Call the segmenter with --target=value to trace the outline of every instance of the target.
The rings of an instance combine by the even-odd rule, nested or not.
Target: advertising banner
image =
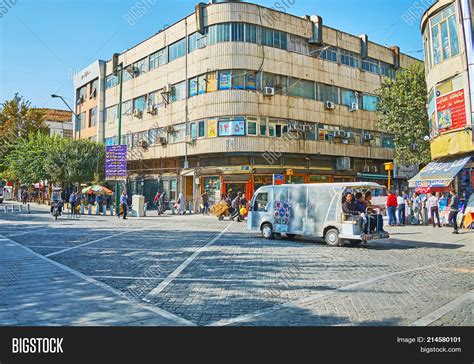
[[[217,123],[217,119],[209,119],[208,122],[208,129],[207,134],[208,138],[214,138],[218,136]]]
[[[232,120],[219,121],[219,136],[244,136],[245,134],[245,121],[242,117],[242,119],[238,118],[235,118]]]
[[[191,97],[194,96],[196,96],[198,92],[198,79],[196,78],[194,78],[189,81],[190,83],[190,88],[189,93]]]
[[[231,88],[231,78],[230,71],[222,71],[220,72],[219,73],[219,87],[218,85],[219,90],[227,90]]]
[[[441,133],[449,130],[465,128],[467,119],[466,116],[466,110],[464,90],[462,89],[457,91],[446,94],[436,99],[436,104],[438,119],[438,129]]]
[[[106,180],[125,180],[127,176],[127,145],[115,145],[113,146],[106,146]]]

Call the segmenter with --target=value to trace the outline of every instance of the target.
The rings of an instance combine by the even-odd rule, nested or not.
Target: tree
[[[18,138],[27,138],[29,134],[39,132],[44,133],[48,133],[48,127],[44,124],[45,112],[31,107],[31,103],[16,93],[12,100],[5,101],[0,107],[0,172],[4,171],[7,167],[5,164],[5,156],[8,154]]]
[[[379,97],[378,110],[379,117],[378,124],[379,129],[383,132],[389,133],[394,135],[395,148],[395,162],[398,164],[427,164],[431,159],[429,141],[425,140],[425,136],[429,136],[429,131],[428,116],[426,108],[427,96],[427,89],[423,64],[421,62],[415,64],[408,68],[397,72],[396,79],[385,77],[381,86],[376,92],[377,96]]]

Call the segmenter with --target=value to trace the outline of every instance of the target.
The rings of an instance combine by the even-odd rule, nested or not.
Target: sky
[[[193,12],[198,0],[0,0],[0,103],[12,98],[16,92],[30,100],[33,106],[66,109],[62,101],[49,97],[53,93],[61,95],[72,105],[73,101],[73,75],[97,59],[109,60],[113,53],[122,52]],[[325,25],[356,35],[368,34],[369,40],[386,46],[399,45],[402,52],[418,58],[423,58],[421,37],[419,27],[422,12],[433,0],[272,0],[256,0],[251,2],[273,8],[278,1],[288,13],[299,16],[316,14],[321,16]],[[127,21],[132,7],[138,3],[146,8],[145,14],[133,24]]]

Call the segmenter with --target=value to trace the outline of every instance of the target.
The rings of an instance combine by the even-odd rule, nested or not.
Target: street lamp
[[[76,132],[76,129],[79,129],[79,133],[80,133],[80,129],[77,124],[78,123],[79,117],[73,110],[65,100],[62,96],[56,94],[52,94],[51,97],[54,98],[60,98],[70,111],[71,111],[75,118],[74,129]],[[80,134],[79,135],[80,137]]]

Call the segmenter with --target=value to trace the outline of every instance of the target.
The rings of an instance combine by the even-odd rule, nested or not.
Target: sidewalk
[[[89,277],[42,256],[0,235],[0,326],[47,326],[51,325],[72,326],[97,326],[108,325],[119,326],[123,325],[134,326],[173,326],[186,324],[177,317],[157,308],[132,302],[110,288]]]

